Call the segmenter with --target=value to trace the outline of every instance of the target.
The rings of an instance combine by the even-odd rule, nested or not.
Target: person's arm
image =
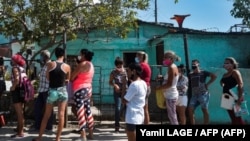
[[[122,98],[125,94],[127,90],[127,87],[128,79],[126,71],[122,79],[122,91],[121,96]]]
[[[68,64],[64,64],[67,66],[65,66],[67,71],[65,82],[68,83],[70,81],[71,69],[69,65]]]
[[[206,84],[206,85],[207,90],[209,86],[215,81],[217,77],[214,73],[210,73],[209,77],[210,75],[210,79]]]
[[[240,104],[242,102],[243,98],[243,82],[241,74],[238,70],[232,72],[234,73],[232,74],[235,79],[236,79],[238,87],[238,99],[237,103]]]
[[[158,87],[158,89],[166,89],[170,87],[171,87],[173,81],[174,75],[174,70],[171,66],[168,71],[168,77],[166,81],[165,79],[166,83]]]
[[[18,76],[22,74],[19,74],[19,69],[17,67],[13,67],[15,68],[12,68],[12,72],[14,77],[14,81],[12,83],[12,87],[11,85],[10,91],[14,91],[19,84],[20,77],[19,79],[20,76]]]
[[[48,62],[47,65],[46,76],[46,78],[49,82],[49,73],[53,67],[53,62]]]
[[[83,63],[79,63],[72,73],[71,72],[70,81],[73,81],[80,72],[81,71],[81,67],[83,67],[82,64]]]

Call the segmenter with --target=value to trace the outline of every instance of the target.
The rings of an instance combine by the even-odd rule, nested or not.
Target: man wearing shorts
[[[189,102],[188,113],[189,111],[190,124],[194,125],[195,123],[195,119],[194,112],[197,106],[201,105],[202,111],[203,112],[204,124],[208,124],[209,122],[209,114],[208,109],[210,94],[208,90],[208,86],[215,81],[215,80],[217,76],[214,74],[210,72],[202,70],[199,67],[199,60],[195,59],[196,60],[192,60],[192,70],[193,70],[189,75],[189,79],[191,83],[192,96],[191,97]],[[206,83],[206,78],[210,76],[210,80],[207,82]]]

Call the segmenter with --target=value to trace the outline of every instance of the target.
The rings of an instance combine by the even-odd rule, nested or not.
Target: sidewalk
[[[97,123],[95,126],[94,133],[94,139],[88,141],[127,141],[127,137],[124,128],[121,129],[119,133],[114,132],[113,123],[113,121],[102,121],[101,123]],[[23,141],[30,141],[39,134],[37,133],[39,132],[29,131],[29,128],[25,133],[25,137],[20,139],[13,139],[9,137],[14,134],[13,128],[14,129],[15,128],[14,124],[13,126],[9,125],[10,126],[5,126],[1,128],[0,129],[0,141],[16,141],[14,140]],[[76,133],[71,133],[71,131],[75,129],[74,126],[69,125],[71,126],[67,128],[64,128],[62,133],[61,140],[62,141],[73,141],[79,137],[81,135]],[[55,140],[56,132],[56,124],[53,130],[53,131],[46,131],[42,139],[44,141],[53,141]],[[124,123],[122,123],[123,126],[121,127],[124,127]]]

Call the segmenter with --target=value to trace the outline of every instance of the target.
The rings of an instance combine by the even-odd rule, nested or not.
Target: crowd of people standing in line
[[[56,141],[60,141],[60,138],[65,120],[64,118],[65,110],[69,100],[67,86],[70,82],[72,86],[73,99],[72,105],[74,113],[78,120],[80,139],[84,141],[88,138],[93,140],[94,118],[91,111],[92,81],[94,75],[94,65],[91,63],[94,53],[86,49],[81,50],[76,63],[76,68],[71,72],[71,68],[68,64],[64,62],[65,50],[61,48],[55,48],[56,61],[50,61],[50,52],[47,50],[43,50],[40,55],[40,61],[42,65],[39,78],[38,96],[35,102],[35,122],[34,127],[39,133],[38,137],[33,139],[33,141],[40,141],[45,130],[52,130],[53,112],[53,105],[58,104],[58,123],[56,137]],[[163,79],[162,85],[157,86],[156,89],[163,89],[163,93],[166,103],[166,107],[167,115],[171,125],[187,125],[186,110],[188,111],[189,124],[195,124],[195,110],[200,105],[203,113],[203,124],[209,124],[209,112],[208,110],[210,97],[209,86],[215,81],[217,77],[214,73],[201,69],[199,59],[192,60],[192,71],[185,77],[186,70],[183,64],[177,66],[175,62],[181,59],[174,51],[169,50],[164,53],[162,65],[167,67],[167,71]],[[114,62],[115,68],[110,72],[109,81],[109,85],[113,87],[113,93],[115,105],[114,117],[115,125],[115,131],[119,132],[120,126],[121,114],[125,111],[125,115],[126,130],[128,141],[136,141],[136,125],[146,125],[150,124],[150,114],[148,108],[148,99],[151,93],[151,86],[150,82],[152,73],[148,60],[148,54],[140,50],[136,55],[134,63],[129,64],[126,71],[123,60],[118,56]],[[14,54],[11,59],[11,79],[12,85],[10,89],[12,96],[13,105],[17,116],[17,124],[16,133],[10,137],[15,138],[20,138],[24,136],[24,121],[23,108],[25,101],[19,94],[19,85],[21,77],[27,76],[24,68],[25,61],[20,54]],[[223,89],[223,93],[227,93],[232,95],[230,89],[237,87],[238,98],[236,102],[239,106],[244,99],[243,90],[243,82],[241,74],[239,70],[237,61],[232,57],[225,58],[223,66],[227,72],[221,78],[220,83]],[[245,124],[241,116],[236,116],[233,109],[228,109],[228,114],[231,120],[232,124]],[[187,90],[191,88],[191,96],[188,100]],[[4,73],[4,68],[0,67],[1,73]],[[88,128],[89,134],[85,133]],[[208,76],[211,79],[207,80]],[[0,75],[0,81],[2,80]]]

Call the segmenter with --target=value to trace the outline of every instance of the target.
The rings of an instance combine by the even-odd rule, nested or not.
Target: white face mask
[[[81,56],[80,55],[76,58],[80,61],[81,60]]]
[[[135,62],[137,63],[141,62],[140,61],[138,57],[135,57]]]

